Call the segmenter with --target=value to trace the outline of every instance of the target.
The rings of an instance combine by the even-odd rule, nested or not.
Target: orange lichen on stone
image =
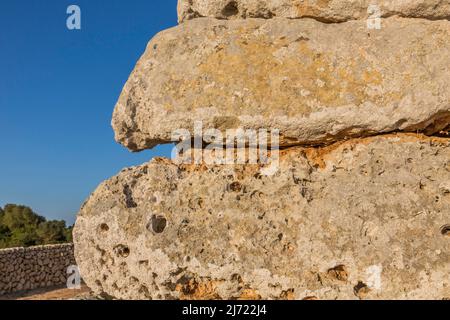
[[[353,150],[356,145],[366,145],[381,137],[386,138],[397,138],[399,143],[410,142],[424,142],[435,143],[445,145],[449,145],[449,139],[438,137],[432,137],[421,134],[407,133],[402,133],[396,134],[389,134],[373,136],[372,137],[356,138],[340,141],[324,147],[313,147],[304,149],[305,154],[309,161],[315,166],[321,169],[325,169],[327,160],[332,159],[334,152],[341,152],[345,149]]]
[[[242,293],[238,299],[236,300],[261,300],[261,297],[256,290],[250,289],[244,289],[242,292]]]
[[[216,293],[216,285],[217,285],[216,281],[212,281],[200,282],[200,283],[193,279],[192,279],[182,286],[182,284],[178,284],[175,290],[180,293],[180,300],[221,300],[220,296]]]
[[[245,113],[249,113],[251,108],[261,109],[259,113],[265,116],[269,116],[279,113],[283,115],[294,116],[300,113],[306,115],[312,111],[310,104],[317,104],[326,107],[337,107],[352,103],[360,105],[363,101],[372,99],[383,100],[383,95],[369,97],[366,92],[368,87],[382,85],[382,75],[363,55],[358,54],[336,65],[336,57],[331,53],[325,53],[311,47],[308,43],[309,39],[300,37],[297,41],[288,41],[286,37],[275,40],[262,36],[245,37],[236,33],[237,39],[210,54],[199,67],[201,77],[174,82],[172,86],[179,86],[182,81],[181,88],[204,88],[195,103],[199,107],[210,105],[218,98],[228,101],[227,108],[234,112],[239,112],[245,105]],[[230,81],[242,84],[243,92],[237,96],[220,89],[229,86]],[[358,66],[367,65],[372,66],[361,71]],[[248,105],[245,101],[253,101],[252,106]],[[207,85],[214,82],[214,86]]]
[[[320,16],[320,15],[324,8],[328,7],[330,3],[330,0],[320,0],[314,1],[307,0],[299,2],[296,6],[297,12],[297,16],[301,17],[306,16]]]
[[[283,300],[295,300],[295,298],[294,289],[290,289],[286,291],[283,291],[280,297]]]

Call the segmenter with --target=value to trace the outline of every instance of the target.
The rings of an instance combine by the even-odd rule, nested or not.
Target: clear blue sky
[[[149,40],[159,31],[176,25],[176,0],[12,0],[1,0],[0,5],[0,195],[0,206],[10,203],[29,205],[36,212],[50,219],[66,220],[71,225],[82,203],[100,182],[116,174],[125,167],[141,164],[156,156],[169,156],[171,146],[160,146],[152,150],[134,155],[115,142],[110,124],[113,108],[125,82]],[[66,8],[73,3],[81,7],[82,14],[82,31],[69,31],[66,27]]]

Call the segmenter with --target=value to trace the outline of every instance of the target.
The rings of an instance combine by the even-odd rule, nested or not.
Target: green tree
[[[46,221],[39,225],[37,230],[37,234],[44,243],[51,243],[66,242],[66,225],[64,221]]]
[[[0,248],[15,247],[62,243],[68,242],[72,242],[72,228],[67,228],[64,221],[47,221],[44,217],[37,215],[30,207],[9,204],[3,209],[0,208]]]
[[[67,242],[72,243],[73,241],[73,227],[71,226],[65,229],[65,238]]]

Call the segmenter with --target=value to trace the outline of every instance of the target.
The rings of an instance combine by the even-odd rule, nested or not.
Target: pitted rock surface
[[[92,290],[122,299],[233,299],[441,299],[450,297],[450,160],[450,140],[410,134],[395,134],[340,142],[324,148],[292,148],[282,152],[278,172],[272,176],[261,176],[259,165],[212,166],[204,165],[177,165],[166,159],[156,159],[144,165],[127,169],[100,185],[81,209],[74,232],[77,260],[83,278]]]

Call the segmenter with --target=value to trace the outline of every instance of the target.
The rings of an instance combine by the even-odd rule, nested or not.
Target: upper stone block
[[[450,2],[447,0],[383,0],[375,2],[371,0],[180,0],[178,6],[179,22],[199,17],[212,17],[221,19],[264,18],[280,17],[291,18],[298,18],[311,17],[324,22],[340,22],[365,18],[377,12],[368,10],[369,6],[375,3],[379,6],[382,17],[389,17],[395,15],[406,17],[424,18],[433,20],[440,19],[449,19],[450,15]]]
[[[365,21],[352,21],[340,24],[324,24],[311,19],[292,20],[282,19],[254,19],[226,21],[207,18],[193,20],[158,34],[150,43],[125,86],[115,109],[112,122],[118,141],[134,152],[172,141],[172,133],[178,129],[187,129],[193,132],[194,121],[202,121],[204,128],[229,129],[280,130],[280,145],[329,143],[344,138],[396,131],[424,132],[430,134],[440,131],[450,123],[450,21],[432,21],[392,17],[384,20],[381,30],[368,30]]]

